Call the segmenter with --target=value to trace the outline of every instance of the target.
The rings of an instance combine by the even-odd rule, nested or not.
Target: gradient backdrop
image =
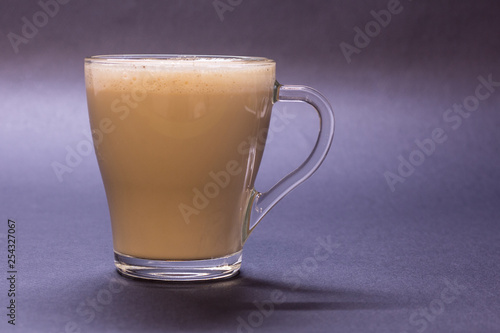
[[[0,4],[0,307],[0,332],[353,332],[500,332],[500,131],[500,38],[500,5],[494,1],[266,1],[262,0],[180,1],[30,1],[3,0]],[[246,242],[242,272],[237,278],[217,283],[165,284],[136,281],[121,277],[114,271],[110,225],[104,191],[94,154],[86,154],[59,180],[52,167],[54,162],[64,163],[69,151],[88,146],[89,129],[83,75],[83,57],[111,53],[162,53],[256,55],[277,60],[279,82],[314,86],[330,100],[336,114],[336,132],[331,152],[318,172],[276,206]],[[257,189],[263,190],[302,162],[316,137],[317,118],[307,105],[278,103],[275,107],[277,128],[267,150]],[[16,326],[8,324],[7,219],[16,220]]]

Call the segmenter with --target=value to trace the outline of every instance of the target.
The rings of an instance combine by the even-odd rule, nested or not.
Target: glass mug
[[[185,281],[219,279],[235,275],[240,270],[243,245],[251,232],[267,212],[282,198],[316,171],[326,156],[333,138],[334,120],[332,109],[326,99],[310,87],[281,85],[275,79],[275,61],[257,57],[170,55],[146,55],[95,56],[85,59],[85,77],[89,115],[94,145],[110,211],[116,268],[124,275],[143,279]],[[278,101],[301,101],[311,104],[317,110],[320,120],[320,130],[316,144],[305,162],[266,192],[256,191],[254,184],[262,157],[273,104]]]

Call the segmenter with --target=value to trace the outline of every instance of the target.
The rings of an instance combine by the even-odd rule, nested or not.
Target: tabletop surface
[[[204,1],[192,7],[179,1],[146,6],[134,1],[73,3],[60,1],[57,14],[35,17],[40,5],[1,4],[2,37],[0,141],[0,268],[1,332],[408,332],[500,332],[500,130],[500,78],[497,6],[493,1],[465,5],[449,1],[434,5],[405,1],[364,3],[355,8],[348,1],[268,4],[264,1],[232,3],[231,10],[221,11],[219,2]],[[105,193],[94,153],[83,148],[89,145],[89,130],[83,73],[83,57],[93,54],[127,52],[263,55],[277,60],[280,83],[310,85],[322,92],[335,109],[336,131],[331,151],[317,173],[278,203],[256,228],[244,246],[242,269],[236,277],[218,282],[164,283],[129,279],[118,274],[114,268],[111,229]],[[256,186],[263,191],[305,160],[317,134],[317,118],[307,105],[276,103],[273,116],[274,128]],[[8,31],[22,36],[26,20],[46,20],[26,42],[9,39]],[[357,30],[379,20],[373,25],[369,44]],[[71,170],[58,177],[53,163],[65,164]],[[15,326],[8,322],[11,302],[15,301]],[[78,150],[82,151],[69,167],[68,155]],[[8,267],[8,254],[16,253],[15,266]],[[16,236],[15,251],[8,247],[10,234]],[[383,13],[391,12],[392,22],[383,21]],[[170,47],[158,46],[159,40],[168,40]],[[262,16],[263,27],[251,22]],[[131,17],[135,28],[126,28]],[[16,224],[9,230],[9,218]]]

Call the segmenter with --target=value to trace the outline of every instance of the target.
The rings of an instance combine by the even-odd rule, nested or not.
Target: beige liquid
[[[140,258],[172,260],[217,258],[238,252],[243,246],[242,230],[256,175],[262,156],[266,130],[269,125],[275,71],[273,62],[253,64],[220,59],[207,61],[159,60],[137,62],[133,65],[86,63],[86,78],[89,112],[96,153],[106,192],[111,218],[115,252]]]

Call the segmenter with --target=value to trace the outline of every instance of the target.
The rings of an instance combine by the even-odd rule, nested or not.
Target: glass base
[[[166,281],[201,281],[228,278],[237,274],[241,266],[242,255],[242,251],[224,257],[202,260],[193,260],[183,261],[179,260],[171,261],[142,259],[122,254],[114,251],[116,269],[122,274],[126,276],[143,279]]]

